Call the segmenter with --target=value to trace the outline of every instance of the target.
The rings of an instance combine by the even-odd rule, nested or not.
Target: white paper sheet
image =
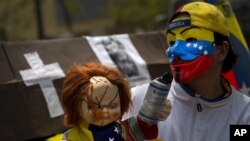
[[[118,68],[120,71],[126,75],[128,80],[129,80],[130,86],[133,86],[142,84],[150,81],[150,75],[148,71],[146,63],[142,57],[140,55],[131,41],[128,34],[120,34],[122,35],[102,36],[91,37],[87,36],[86,38],[88,41],[92,49],[95,53],[101,63],[109,66]]]

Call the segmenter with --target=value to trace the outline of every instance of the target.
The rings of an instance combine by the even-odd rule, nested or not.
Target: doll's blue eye
[[[113,109],[117,108],[118,104],[114,103],[112,103],[108,105],[102,105],[99,107],[97,107],[101,109],[105,107],[109,109]]]
[[[108,108],[113,109],[117,107],[117,104],[115,103],[113,103],[108,106],[110,107]]]

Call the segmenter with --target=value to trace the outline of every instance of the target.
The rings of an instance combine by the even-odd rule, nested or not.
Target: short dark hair
[[[225,73],[231,70],[233,66],[236,62],[238,57],[237,58],[237,54],[233,51],[230,41],[228,37],[217,32],[214,32],[214,36],[215,44],[218,45],[222,43],[223,41],[227,41],[229,45],[229,48],[228,53],[224,61],[223,60],[222,72]]]

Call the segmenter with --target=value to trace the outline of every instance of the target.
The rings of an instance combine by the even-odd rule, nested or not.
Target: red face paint
[[[188,82],[188,81],[193,79],[199,76],[204,73],[211,67],[213,60],[213,56],[200,56],[195,59],[196,60],[190,61],[182,61],[178,59],[176,59],[172,62],[170,66],[173,73],[174,78],[176,82],[183,83]]]

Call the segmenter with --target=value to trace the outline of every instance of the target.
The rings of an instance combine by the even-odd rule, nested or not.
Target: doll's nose
[[[106,107],[105,106],[102,110],[103,116],[103,118],[108,118],[109,116],[108,111]]]

